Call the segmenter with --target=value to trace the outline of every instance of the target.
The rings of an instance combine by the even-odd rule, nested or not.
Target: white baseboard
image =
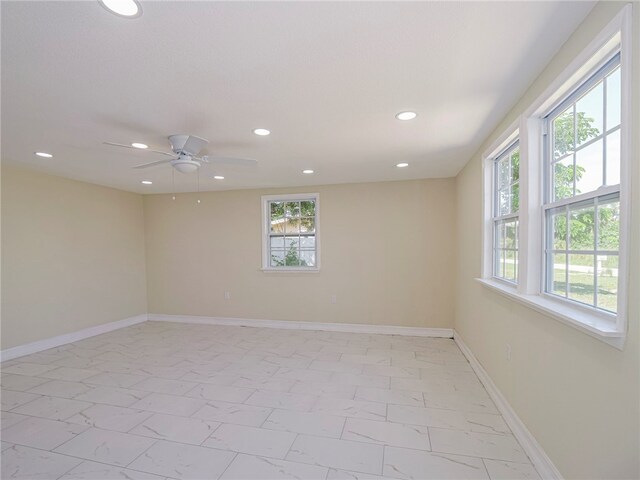
[[[148,321],[158,321],[215,325],[238,326],[268,328],[303,330],[328,331],[373,334],[380,334],[448,338],[453,338],[453,329],[441,328],[404,327],[400,326],[357,324],[325,323],[274,320],[252,319],[180,315],[148,314]]]
[[[5,361],[10,360],[56,347],[115,330],[144,322],[147,320],[147,314],[143,314],[91,327],[74,332],[53,337],[10,348],[0,351],[0,361]]]
[[[458,333],[454,329],[454,340],[471,365],[476,374],[492,399],[509,427],[536,469],[542,479],[547,480],[562,480],[563,478],[561,474],[538,442],[518,416],[482,366]]]

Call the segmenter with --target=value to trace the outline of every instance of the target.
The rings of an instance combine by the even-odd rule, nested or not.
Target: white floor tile
[[[26,375],[19,375],[6,373],[2,373],[0,377],[0,388],[16,391],[25,391],[49,381],[50,380]]]
[[[0,419],[0,428],[3,430],[30,417],[18,414],[10,412],[2,411]]]
[[[102,404],[98,404],[90,407],[67,419],[68,422],[109,430],[123,432],[127,432],[131,429],[153,415],[148,412],[122,407]]]
[[[157,441],[153,439],[117,432],[91,428],[55,449],[55,452],[98,462],[125,467]]]
[[[403,378],[410,378],[419,379],[421,374],[419,368],[402,367],[379,365],[364,365],[363,374],[368,375],[372,375]]]
[[[232,386],[237,387],[250,389],[269,390],[286,392],[290,390],[296,382],[293,380],[276,379],[269,377],[253,377],[239,376],[232,384]],[[293,392],[296,393],[307,393],[305,392]]]
[[[384,466],[383,476],[393,478],[419,480],[461,480],[489,479],[481,459],[477,458],[426,452],[396,447],[385,447]]]
[[[33,376],[38,376],[46,372],[57,368],[57,365],[46,365],[31,363],[24,362],[20,362],[9,366],[3,366],[2,373],[6,373],[22,375]]]
[[[370,375],[334,372],[330,380],[332,382],[354,386],[378,388],[383,388],[387,389],[390,388],[390,377],[379,375]]]
[[[359,354],[350,354],[346,353],[341,356],[341,362],[365,365],[386,366],[391,366],[391,357],[386,355],[381,355],[367,354],[363,355]]]
[[[263,424],[262,428],[319,436],[335,438],[340,438],[345,422],[345,418],[343,417],[317,413],[308,413],[276,409]]]
[[[325,480],[327,473],[327,468],[297,463],[271,458],[265,458],[251,455],[239,454],[233,461],[221,477],[222,480],[236,480],[240,479],[247,480]]]
[[[90,384],[101,385],[115,387],[127,388],[146,379],[146,377],[141,375],[136,375],[123,373],[103,372],[85,379],[84,382]]]
[[[271,391],[256,391],[244,402],[248,405],[276,408],[307,412],[311,409],[318,399],[318,397],[304,394],[277,392]]]
[[[145,379],[138,383],[133,384],[131,387],[137,390],[178,395],[183,395],[197,386],[198,384],[194,382],[189,382],[155,377],[151,377]]]
[[[127,469],[90,461],[83,461],[81,464],[71,470],[57,480],[162,480],[165,478],[159,476],[137,471]]]
[[[540,480],[540,477],[533,466],[534,465],[523,463],[517,463],[494,460],[483,459],[491,480]]]
[[[430,428],[429,431],[432,444],[432,451],[439,452],[482,457],[492,459],[527,463],[529,460],[525,453],[512,435],[499,435],[434,428]]]
[[[84,431],[87,427],[70,423],[35,417],[29,417],[23,421],[2,430],[2,440],[12,443],[45,450],[50,450],[64,443]]]
[[[330,468],[327,476],[327,480],[382,480],[386,478],[379,475],[374,475],[363,473]]]
[[[15,408],[21,405],[26,404],[40,397],[40,395],[30,393],[7,390],[2,390],[0,397],[1,407],[3,411],[7,411]]]
[[[295,441],[286,459],[292,461],[365,473],[382,474],[383,447],[379,445],[367,444],[360,442],[355,442],[303,435],[299,435]]]
[[[477,413],[471,413],[452,410],[416,407],[401,405],[389,405],[387,412],[387,420],[393,422],[426,426],[433,427],[469,431],[483,433],[507,434],[511,433],[508,427],[500,415]]]
[[[202,419],[248,426],[260,426],[272,412],[272,408],[267,408],[233,403],[214,401],[209,401],[203,407],[193,414],[193,417]]]
[[[229,424],[223,424],[212,433],[211,435],[202,445],[222,450],[228,450],[236,452],[275,458],[284,458],[296,437],[296,434],[285,432],[245,426]]]
[[[93,405],[88,402],[74,400],[55,397],[40,397],[28,403],[14,409],[13,412],[32,416],[54,419],[52,420],[65,420],[75,414]]]
[[[328,382],[319,382],[297,381],[290,390],[293,393],[297,393],[313,395],[321,397],[330,397],[348,399],[353,399],[356,391],[356,387],[352,385]]]
[[[128,432],[130,433],[175,442],[199,445],[213,433],[213,431],[221,424],[218,422],[208,421],[195,418],[159,414],[155,414]]]
[[[345,425],[342,439],[372,443],[430,451],[430,442],[427,427],[400,424],[396,423],[364,420],[348,418]]]
[[[218,479],[234,458],[236,454],[232,452],[228,452],[199,446],[187,445],[160,440],[153,446],[129,465],[131,469],[138,470],[177,479],[193,480]]]
[[[335,398],[320,398],[311,411],[321,413],[332,415],[382,421],[386,420],[386,404],[362,401],[350,400]]]
[[[68,367],[60,367],[40,374],[41,377],[46,378],[69,381],[70,382],[77,382],[82,381],[91,376],[95,375],[100,372],[96,370]]]
[[[86,392],[76,396],[75,399],[90,402],[117,406],[128,407],[151,394],[148,392],[115,387],[95,386]]]
[[[18,445],[15,445],[2,452],[1,472],[0,479],[50,480],[59,477],[80,463],[79,459],[31,448]]]
[[[339,372],[357,374],[361,374],[364,367],[360,364],[356,364],[338,361],[327,361],[315,360],[307,367],[311,370],[316,370],[334,372]]]
[[[422,392],[417,392],[402,390],[393,390],[377,388],[363,387],[358,387],[355,396],[355,400],[360,400],[384,403],[392,404],[418,406],[420,407],[424,406],[424,402]]]
[[[328,382],[333,373],[329,371],[312,370],[302,369],[295,369],[283,367],[278,370],[273,376],[274,379],[294,380],[316,382]]]
[[[73,382],[61,380],[50,380],[45,383],[41,384],[30,389],[29,393],[67,398],[75,398],[76,396],[91,390],[91,387],[79,382]]]
[[[228,386],[205,384],[199,384],[186,393],[185,396],[209,400],[216,400],[230,402],[241,403],[248,399],[255,391],[252,389]]]
[[[156,393],[152,393],[141,400],[131,405],[131,408],[141,410],[157,413],[161,413],[172,414],[182,416],[190,416],[203,407],[207,403],[204,400],[178,396]]]
[[[7,449],[12,447],[14,445],[8,442],[1,441],[0,444],[0,451],[2,451],[7,450]]]

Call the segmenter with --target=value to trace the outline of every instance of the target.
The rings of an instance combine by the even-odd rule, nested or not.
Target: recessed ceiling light
[[[215,175],[213,178],[217,180],[222,180],[226,177],[219,175]]]
[[[47,158],[52,158],[53,156],[52,154],[44,152],[35,152],[35,156],[36,155],[40,157]]]
[[[404,111],[397,114],[396,113],[396,118],[400,120],[411,120],[417,117],[417,113],[410,111]]]
[[[270,134],[271,133],[269,130],[262,128],[257,128],[253,130],[253,133],[260,136],[266,136]]]
[[[144,180],[140,182],[143,184],[146,185],[150,185],[154,182],[148,180]]]
[[[147,149],[148,147],[148,145],[141,143],[132,143],[131,146],[135,148],[142,149]]]
[[[137,18],[143,13],[140,5],[137,0],[97,0],[101,5],[110,12],[119,16],[126,18]]]
[[[397,166],[395,167],[401,168],[408,167],[409,164],[407,163],[399,163],[395,165]]]
[[[310,169],[306,169],[301,172],[304,174],[313,174],[314,172],[314,170]]]

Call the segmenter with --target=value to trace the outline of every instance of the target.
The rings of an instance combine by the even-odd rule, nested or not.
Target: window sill
[[[312,274],[321,272],[319,268],[261,268],[260,270],[265,273],[284,273],[288,274],[295,273],[310,273]]]
[[[502,295],[583,332],[621,350],[623,349],[625,338],[625,333],[617,330],[614,322],[603,317],[543,296],[518,293],[515,287],[492,279],[476,278],[478,282]]]

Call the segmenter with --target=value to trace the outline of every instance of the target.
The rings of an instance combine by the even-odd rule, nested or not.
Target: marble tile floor
[[[536,472],[457,346],[449,339],[182,324],[163,322],[147,322],[7,362],[1,363],[1,479],[194,479],[199,480],[230,479],[383,479],[540,479]]]

